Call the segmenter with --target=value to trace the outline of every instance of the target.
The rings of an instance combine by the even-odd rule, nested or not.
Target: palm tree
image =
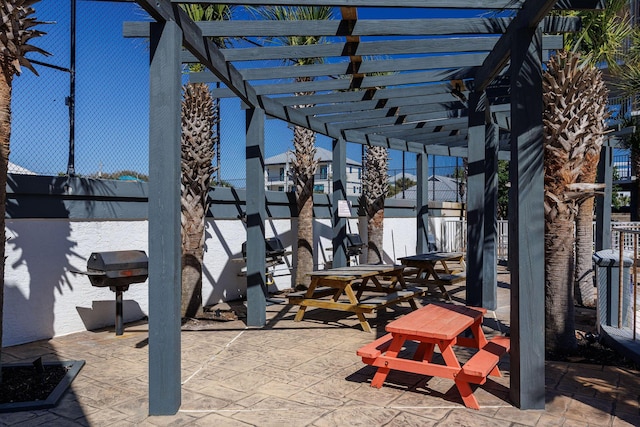
[[[218,169],[212,165],[219,137],[217,132],[220,119],[219,108],[219,100],[213,98],[208,85],[204,83],[188,83],[183,88],[181,123],[181,219],[182,254],[181,258],[182,282],[181,316],[186,319],[202,315],[203,308],[202,299],[202,268],[205,238],[205,220],[208,207],[208,193],[213,174]],[[231,20],[232,10],[229,5],[219,4],[205,6],[197,4],[180,5],[193,21],[212,20]],[[200,64],[192,64],[189,71],[201,71],[204,67]],[[213,41],[219,46],[225,46],[225,39],[215,37]]]
[[[631,34],[631,28],[628,11],[629,2],[625,0],[609,0],[604,10],[583,12],[578,13],[584,25],[579,33],[565,35],[565,49],[574,52],[581,52],[581,62],[596,66],[603,63],[614,73],[619,69],[618,60],[620,59],[623,46]],[[593,252],[593,217],[595,198],[590,197],[582,200],[578,207],[578,212],[576,218],[576,250],[575,277],[574,282],[576,303],[589,307],[596,307],[596,293],[594,284],[594,275],[592,258]],[[596,182],[597,169],[602,143],[605,141],[600,128],[590,141],[586,156],[578,182],[587,183],[592,183]],[[599,117],[594,117],[598,121],[603,119]],[[599,122],[598,126],[602,127],[603,123]]]
[[[0,243],[0,267],[0,276],[2,280],[2,286],[0,286],[0,349],[2,345],[2,312],[4,292],[5,229],[6,197],[6,189],[9,157],[10,151],[12,83],[13,78],[20,75],[24,66],[38,76],[35,69],[25,55],[30,52],[39,53],[48,56],[48,52],[28,44],[32,39],[46,34],[33,28],[41,23],[33,15],[36,11],[32,6],[39,0],[0,0],[0,65],[2,69],[2,75],[0,79]],[[2,379],[1,368],[0,370],[0,382]]]
[[[383,147],[371,146],[366,148],[364,167],[362,178],[362,192],[367,218],[368,244],[367,257],[367,263],[373,264],[378,263],[382,263],[384,255],[383,244],[384,202],[389,189],[387,172],[388,166],[388,150]]]
[[[310,280],[307,274],[313,271],[313,198],[314,178],[317,168],[318,162],[315,156],[315,132],[300,126],[294,126],[293,142],[295,155],[291,167],[292,179],[295,185],[295,191],[298,211],[298,215],[295,287],[305,289],[308,285]],[[257,15],[265,19],[280,21],[327,20],[333,18],[333,8],[326,6],[309,7],[299,6],[275,6],[256,9]],[[286,36],[271,38],[267,41],[283,46],[292,46],[315,45],[323,42],[322,37],[308,36]],[[302,57],[288,60],[293,64],[303,66],[321,62],[323,58],[310,58]],[[309,82],[312,78],[296,78],[296,82]],[[297,96],[306,95],[306,92],[299,92]]]
[[[543,90],[544,110],[543,114],[545,154],[544,159],[545,247],[545,338],[547,352],[553,354],[569,352],[577,346],[575,334],[573,273],[574,269],[573,239],[566,236],[573,236],[575,216],[581,202],[592,197],[597,186],[592,183],[581,182],[587,165],[591,166],[596,155],[596,140],[602,138],[606,116],[606,101],[608,93],[599,70],[588,64],[581,64],[580,55],[566,51],[561,51],[551,59],[543,76]]]

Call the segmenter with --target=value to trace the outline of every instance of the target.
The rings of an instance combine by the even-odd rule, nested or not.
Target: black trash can
[[[599,325],[603,325],[615,327],[626,327],[630,326],[631,322],[629,314],[631,308],[632,294],[631,277],[630,268],[633,264],[633,260],[624,253],[623,258],[622,317],[622,325],[618,324],[619,320],[618,313],[620,301],[620,261],[619,250],[606,249],[596,252],[593,256],[593,260],[596,266],[595,273],[597,284],[597,298],[598,302],[597,313]]]

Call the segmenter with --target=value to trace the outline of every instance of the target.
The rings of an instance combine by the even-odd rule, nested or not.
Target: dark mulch
[[[63,366],[43,366],[35,362],[33,366],[15,366],[7,365],[2,367],[2,381],[0,384],[0,404],[46,400],[51,393],[65,376],[70,368]]]
[[[577,347],[574,351],[564,354],[547,354],[546,357],[549,360],[591,364],[609,366],[614,366],[636,370],[640,370],[640,366],[622,354],[606,346],[600,342],[600,338],[597,333],[596,322],[596,313],[595,309],[580,307],[576,307],[575,320]]]

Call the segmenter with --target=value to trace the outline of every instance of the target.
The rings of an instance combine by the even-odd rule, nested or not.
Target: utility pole
[[[70,177],[75,175],[75,88],[76,90],[75,77],[76,47],[76,0],[71,0],[70,3],[71,7],[70,14],[70,66],[69,70],[70,78],[70,90],[69,95],[66,99],[66,104],[69,109],[69,152],[67,174]]]

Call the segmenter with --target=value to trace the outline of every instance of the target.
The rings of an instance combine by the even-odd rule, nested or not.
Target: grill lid
[[[103,274],[109,278],[118,278],[144,276],[148,276],[148,258],[145,252],[140,250],[126,250],[124,251],[98,252],[92,253],[87,261],[87,269],[89,273],[94,273]]]
[[[347,234],[348,244],[349,247],[360,248],[364,246],[364,244],[359,234]]]
[[[286,252],[286,251],[280,239],[276,237],[271,238],[265,238],[265,255],[267,259],[282,257]],[[246,252],[247,242],[242,243],[242,254],[243,258],[246,258]]]

